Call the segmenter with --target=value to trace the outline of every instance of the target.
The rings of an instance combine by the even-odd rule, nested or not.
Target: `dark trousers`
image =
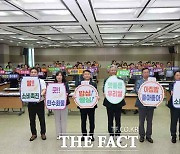
[[[81,129],[83,136],[87,136],[87,131],[86,127],[87,115],[89,119],[89,124],[90,128],[89,135],[93,136],[92,135],[94,134],[95,124],[95,108],[91,108],[89,109],[80,109],[81,117]]]
[[[180,136],[180,116],[179,118],[179,138]]]
[[[145,137],[145,134],[147,138],[150,138],[152,134],[152,122],[153,118],[154,108],[150,108],[146,107],[148,108],[139,108],[139,133],[140,137]],[[146,119],[147,123],[147,125],[146,134],[145,131],[144,125]]]
[[[171,135],[172,137],[176,137],[177,126],[178,120],[179,122],[179,128],[180,126],[180,109],[170,109],[171,116],[171,120],[170,129]],[[180,127],[179,129],[179,134],[180,132]]]
[[[120,135],[121,119],[121,112],[122,108],[112,107],[110,108],[106,107],[107,111],[108,121],[108,131],[110,135],[114,135],[114,129],[115,131],[115,135],[119,135],[118,136]],[[114,120],[115,117],[115,121],[116,127],[114,128],[113,122]]]
[[[28,110],[29,114],[30,126],[32,135],[37,135],[36,124],[36,115],[37,113],[40,122],[41,134],[45,134],[46,132],[45,117],[44,101],[42,101],[38,103],[28,103]]]

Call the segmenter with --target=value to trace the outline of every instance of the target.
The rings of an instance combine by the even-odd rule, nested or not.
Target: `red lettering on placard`
[[[159,89],[159,87],[147,86],[144,87],[144,92],[151,93],[158,93]]]
[[[34,86],[34,80],[27,80],[27,86],[29,87],[30,86]]]

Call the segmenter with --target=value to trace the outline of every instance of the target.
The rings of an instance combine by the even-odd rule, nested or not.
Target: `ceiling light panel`
[[[16,34],[16,33],[8,31],[1,29],[0,30],[0,34],[3,35],[9,35]]]
[[[82,34],[84,35],[78,34],[74,35],[69,35],[72,39],[77,40],[87,40],[91,39],[88,34]]]
[[[169,24],[144,24],[140,25],[133,25],[131,29],[130,28],[130,32],[153,32],[151,33],[156,32],[162,29],[168,25]]]
[[[173,31],[174,32],[180,33],[180,28]]]
[[[158,0],[154,1],[154,3],[150,6],[153,7],[179,7],[180,5],[180,1],[178,0]]]
[[[31,10],[42,9],[40,10],[45,9],[66,9],[66,8],[60,0],[20,0],[18,1],[20,4],[22,8],[23,6],[23,9],[27,10]]]
[[[0,3],[0,10],[18,10],[18,9],[9,4],[4,1],[1,0]]]
[[[163,35],[157,38],[160,39],[165,39],[176,38],[180,36],[178,32],[177,34],[175,33],[170,33]]]
[[[134,18],[134,15],[137,9],[133,9],[129,8],[130,9],[94,9],[95,15],[97,20],[117,20],[130,19]]]
[[[42,36],[50,40],[56,40],[54,41],[59,40],[67,40],[71,39],[67,36],[63,35],[50,35],[46,36]]]
[[[102,36],[102,39],[122,39],[123,35],[115,34],[113,35],[105,34],[100,35]]]
[[[44,21],[76,21],[69,11],[65,9],[60,9],[62,10],[26,10],[28,13],[36,17],[37,18],[39,19],[37,20]]]
[[[130,8],[137,7],[141,6],[141,2],[143,1],[139,0],[91,0],[91,2],[94,8],[123,8],[121,7],[126,8]]]
[[[101,33],[114,33],[127,32],[129,28],[131,25],[100,25],[98,26]]]
[[[121,41],[117,40],[103,40],[103,43],[109,44],[110,43],[119,43]]]
[[[163,14],[172,13],[176,13],[180,12],[180,8],[148,8],[147,10],[146,8],[146,13],[155,14]]]
[[[127,34],[127,36],[126,34],[124,38],[127,39],[144,39],[150,35],[144,34]]]
[[[63,33],[86,33],[82,27],[80,26],[53,26],[54,28]]]
[[[30,33],[35,34],[55,34],[60,33],[58,31],[49,26],[21,26],[19,27],[15,27],[17,28]]]

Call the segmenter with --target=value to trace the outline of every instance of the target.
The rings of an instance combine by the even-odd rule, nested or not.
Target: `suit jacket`
[[[168,103],[167,106],[171,109],[178,109],[174,107],[173,104],[173,98],[172,94],[169,101],[168,99]],[[171,95],[171,91],[173,91],[173,89],[175,82],[171,83],[169,85],[169,91]],[[179,108],[179,110],[180,110],[180,109]]]
[[[75,78],[72,80],[75,80],[75,85],[76,87],[80,84],[82,83],[80,82],[84,80],[82,74],[80,75],[76,75],[72,78]]]
[[[139,89],[141,85],[146,81],[142,78],[142,79],[136,81],[135,86],[135,91],[137,95],[139,90]],[[155,108],[157,107],[145,106],[140,102],[139,98],[138,97],[135,104],[136,107],[141,108]]]
[[[104,98],[103,105],[108,108],[121,108],[126,105],[124,98],[120,103],[116,104],[113,104],[109,102],[106,98]],[[108,78],[107,77],[104,81],[103,88],[103,94],[104,92],[104,87],[105,83]]]
[[[68,93],[67,97],[66,106],[70,104],[69,95],[71,92],[70,92],[68,83],[64,83],[66,89],[66,93]]]
[[[97,89],[97,84],[95,82],[93,82],[91,78],[89,84],[93,86]],[[79,85],[81,85],[81,81],[84,81],[84,79],[81,80],[81,81],[77,81],[75,86],[78,87]],[[97,104],[94,106],[94,108],[97,108]],[[84,108],[80,110],[83,110],[86,109],[87,110],[86,108]],[[76,108],[80,109],[79,107]],[[88,108],[89,109],[89,108]]]

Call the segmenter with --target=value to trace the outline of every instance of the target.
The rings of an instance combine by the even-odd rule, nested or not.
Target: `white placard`
[[[108,101],[113,104],[117,104],[121,102],[124,98],[126,93],[126,88],[125,84],[123,80],[118,78],[118,77],[114,75],[114,76],[109,77],[106,81],[104,88],[104,90],[105,96]]]
[[[73,95],[75,103],[81,108],[92,108],[97,104],[98,100],[98,93],[95,87],[91,85],[79,85],[75,90],[74,95]]]
[[[47,87],[46,94],[46,107],[49,109],[56,109],[60,110],[65,109],[66,105],[67,96],[66,91],[66,89],[64,83],[49,83]]]
[[[148,77],[148,81],[152,81],[156,82],[156,78],[154,77]]]
[[[176,81],[173,88],[173,102],[172,102],[174,107],[176,108],[180,108],[180,81]]]
[[[25,76],[27,77],[23,77],[21,81],[21,85],[20,92],[21,100],[24,102],[39,102],[41,97],[41,88],[40,81],[38,77],[29,77]]]
[[[89,85],[89,81],[81,81],[81,85]]]
[[[143,83],[140,87],[138,93],[138,97],[141,103],[145,106],[152,106],[156,107],[157,106],[161,103],[162,103],[162,102],[164,98],[164,90],[162,86],[157,82],[151,81],[147,81]]]

